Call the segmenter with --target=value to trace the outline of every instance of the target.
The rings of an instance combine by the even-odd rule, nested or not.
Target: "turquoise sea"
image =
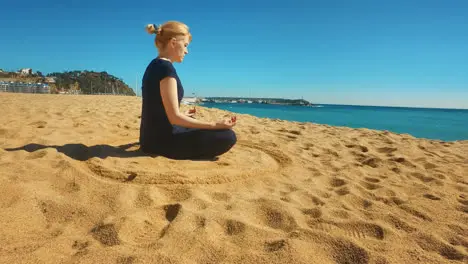
[[[468,110],[453,109],[391,107],[363,106],[337,105],[322,104],[317,107],[291,106],[262,104],[228,103],[204,103],[202,106],[222,109],[234,112],[253,115],[258,117],[275,118],[292,121],[309,122],[339,126],[345,126],[355,128],[365,128],[381,130],[386,130],[398,133],[406,133],[415,137],[448,141],[463,140],[468,140]]]

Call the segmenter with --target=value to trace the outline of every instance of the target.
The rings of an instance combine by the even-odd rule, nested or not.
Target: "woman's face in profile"
[[[171,44],[173,45],[171,45],[173,56],[175,62],[182,62],[186,54],[188,54],[189,37],[187,36],[179,36],[179,37],[172,39]]]

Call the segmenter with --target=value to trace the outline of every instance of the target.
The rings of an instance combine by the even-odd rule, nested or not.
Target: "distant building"
[[[56,81],[55,77],[46,77],[45,79],[45,83],[56,83]]]
[[[46,94],[50,93],[50,88],[48,84],[37,83],[33,83],[15,82],[9,81],[11,82],[0,82],[0,92],[22,93],[37,93]]]
[[[24,75],[28,75],[32,74],[32,69],[30,68],[25,68],[20,70],[20,74]]]
[[[200,99],[196,97],[185,97],[182,99],[182,103],[187,105],[191,105],[196,104],[200,102]]]
[[[7,92],[8,90],[8,82],[6,82],[0,81],[0,92]]]

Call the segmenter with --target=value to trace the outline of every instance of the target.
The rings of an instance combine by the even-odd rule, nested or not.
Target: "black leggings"
[[[181,133],[173,134],[172,139],[164,150],[160,155],[173,159],[212,159],[227,152],[236,144],[237,140],[236,134],[232,130],[228,129],[229,130],[195,130]]]

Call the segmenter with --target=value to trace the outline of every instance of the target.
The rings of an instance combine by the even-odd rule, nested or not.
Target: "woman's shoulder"
[[[149,68],[156,71],[164,71],[162,72],[173,71],[175,74],[176,70],[172,63],[166,60],[158,58],[154,58],[150,63]]]
[[[158,58],[155,58],[149,63],[155,65],[160,65],[164,67],[172,67],[173,69],[173,65],[170,61],[163,59],[156,57]]]
[[[166,77],[170,76],[176,78],[178,78],[177,72],[172,63],[166,60],[155,58],[149,64],[147,68],[145,76],[147,76],[148,80],[152,80],[159,81]]]

